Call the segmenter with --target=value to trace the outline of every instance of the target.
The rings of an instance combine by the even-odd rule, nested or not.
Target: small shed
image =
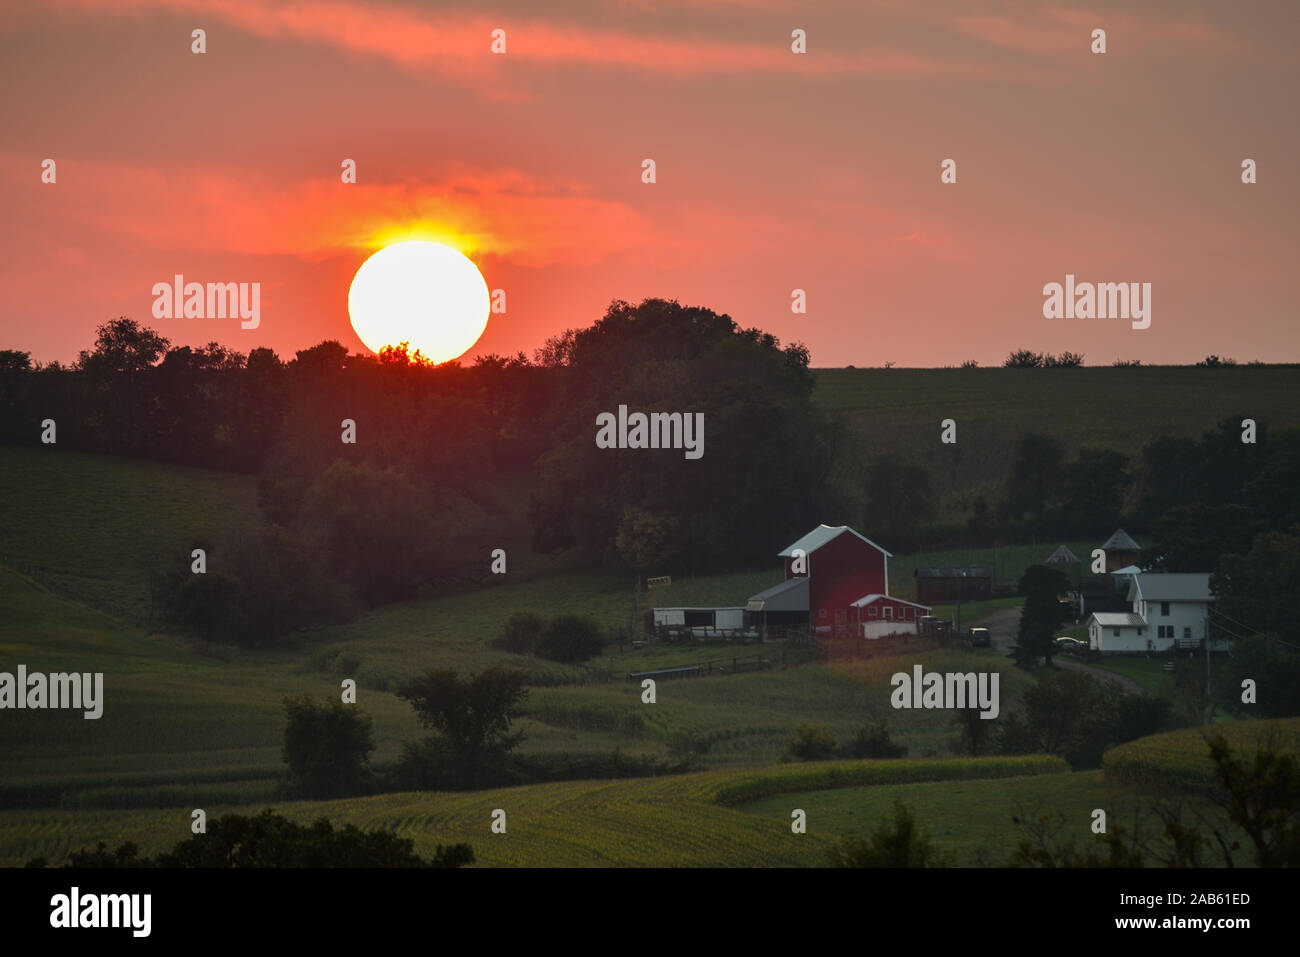
[[[919,634],[919,621],[930,614],[931,608],[921,604],[874,592],[851,603],[855,623],[863,638],[876,639],[888,634]]]
[[[992,597],[993,583],[993,569],[989,566],[923,566],[916,569],[915,573],[917,601],[924,603],[949,603],[987,599]]]

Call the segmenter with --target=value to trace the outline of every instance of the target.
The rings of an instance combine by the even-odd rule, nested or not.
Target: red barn
[[[848,635],[851,629],[850,606],[865,594],[888,594],[888,559],[892,554],[847,526],[834,527],[821,525],[779,553],[785,561],[786,580],[803,577],[808,578],[808,607],[810,623],[814,628],[827,629],[837,635]]]

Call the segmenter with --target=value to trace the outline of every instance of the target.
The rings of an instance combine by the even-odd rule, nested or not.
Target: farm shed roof
[[[779,557],[793,557],[794,549],[802,549],[805,555],[810,555],[817,549],[847,531],[888,556],[893,557],[891,553],[869,539],[847,526],[828,526],[824,524],[806,534],[779,553]]]
[[[893,602],[923,609],[928,612],[931,606],[916,603],[892,596],[879,593],[871,593],[851,603],[849,607],[864,607],[879,599],[883,598]]]
[[[993,578],[993,569],[988,566],[918,566],[913,577],[920,578]]]
[[[1091,615],[1089,619],[1094,619],[1101,625],[1106,627],[1117,626],[1142,627],[1148,623],[1139,615],[1132,613],[1118,613],[1098,612]]]
[[[1142,549],[1123,529],[1117,529],[1106,541],[1102,546],[1102,550],[1133,551]]]
[[[764,590],[750,597],[746,606],[748,611],[809,611],[809,578],[800,576],[793,578]]]
[[[1142,573],[1133,576],[1129,591],[1129,601],[1136,597],[1148,601],[1210,601],[1214,600],[1209,588],[1209,573]]]

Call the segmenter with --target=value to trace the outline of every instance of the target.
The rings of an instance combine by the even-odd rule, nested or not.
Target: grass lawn
[[[1128,677],[1138,683],[1148,694],[1158,697],[1172,698],[1176,688],[1175,674],[1164,670],[1164,665],[1168,657],[1160,655],[1142,656],[1105,656],[1089,661],[1090,665]],[[1087,640],[1086,629],[1084,629],[1083,639]]]

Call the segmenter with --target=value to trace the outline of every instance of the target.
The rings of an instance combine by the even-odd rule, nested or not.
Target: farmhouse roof
[[[1140,551],[1141,547],[1122,529],[1117,529],[1101,546],[1103,550],[1126,551]]]
[[[748,599],[747,610],[752,611],[809,611],[809,578],[802,576],[798,576],[759,592]]]
[[[828,526],[824,524],[806,534],[779,553],[779,557],[793,557],[793,552],[797,549],[801,549],[805,555],[809,555],[844,532],[848,532],[870,545],[889,557],[893,557],[891,553],[874,542],[847,526]]]
[[[879,593],[871,593],[851,603],[849,607],[864,607],[881,598],[888,599],[889,601],[924,609],[928,612],[931,608],[931,606],[920,604],[902,599],[892,596]]]
[[[1046,561],[1047,564],[1080,564],[1080,559],[1066,546],[1061,544]]]
[[[1209,588],[1209,573],[1142,573],[1133,576],[1128,595],[1128,600],[1139,599],[1149,601],[1179,601],[1206,602],[1214,600]]]
[[[1131,613],[1094,612],[1089,619],[1094,619],[1103,627],[1123,626],[1130,627],[1142,627],[1148,623],[1139,615]]]
[[[993,577],[993,569],[989,566],[918,566],[913,574],[915,578],[972,578]]]

